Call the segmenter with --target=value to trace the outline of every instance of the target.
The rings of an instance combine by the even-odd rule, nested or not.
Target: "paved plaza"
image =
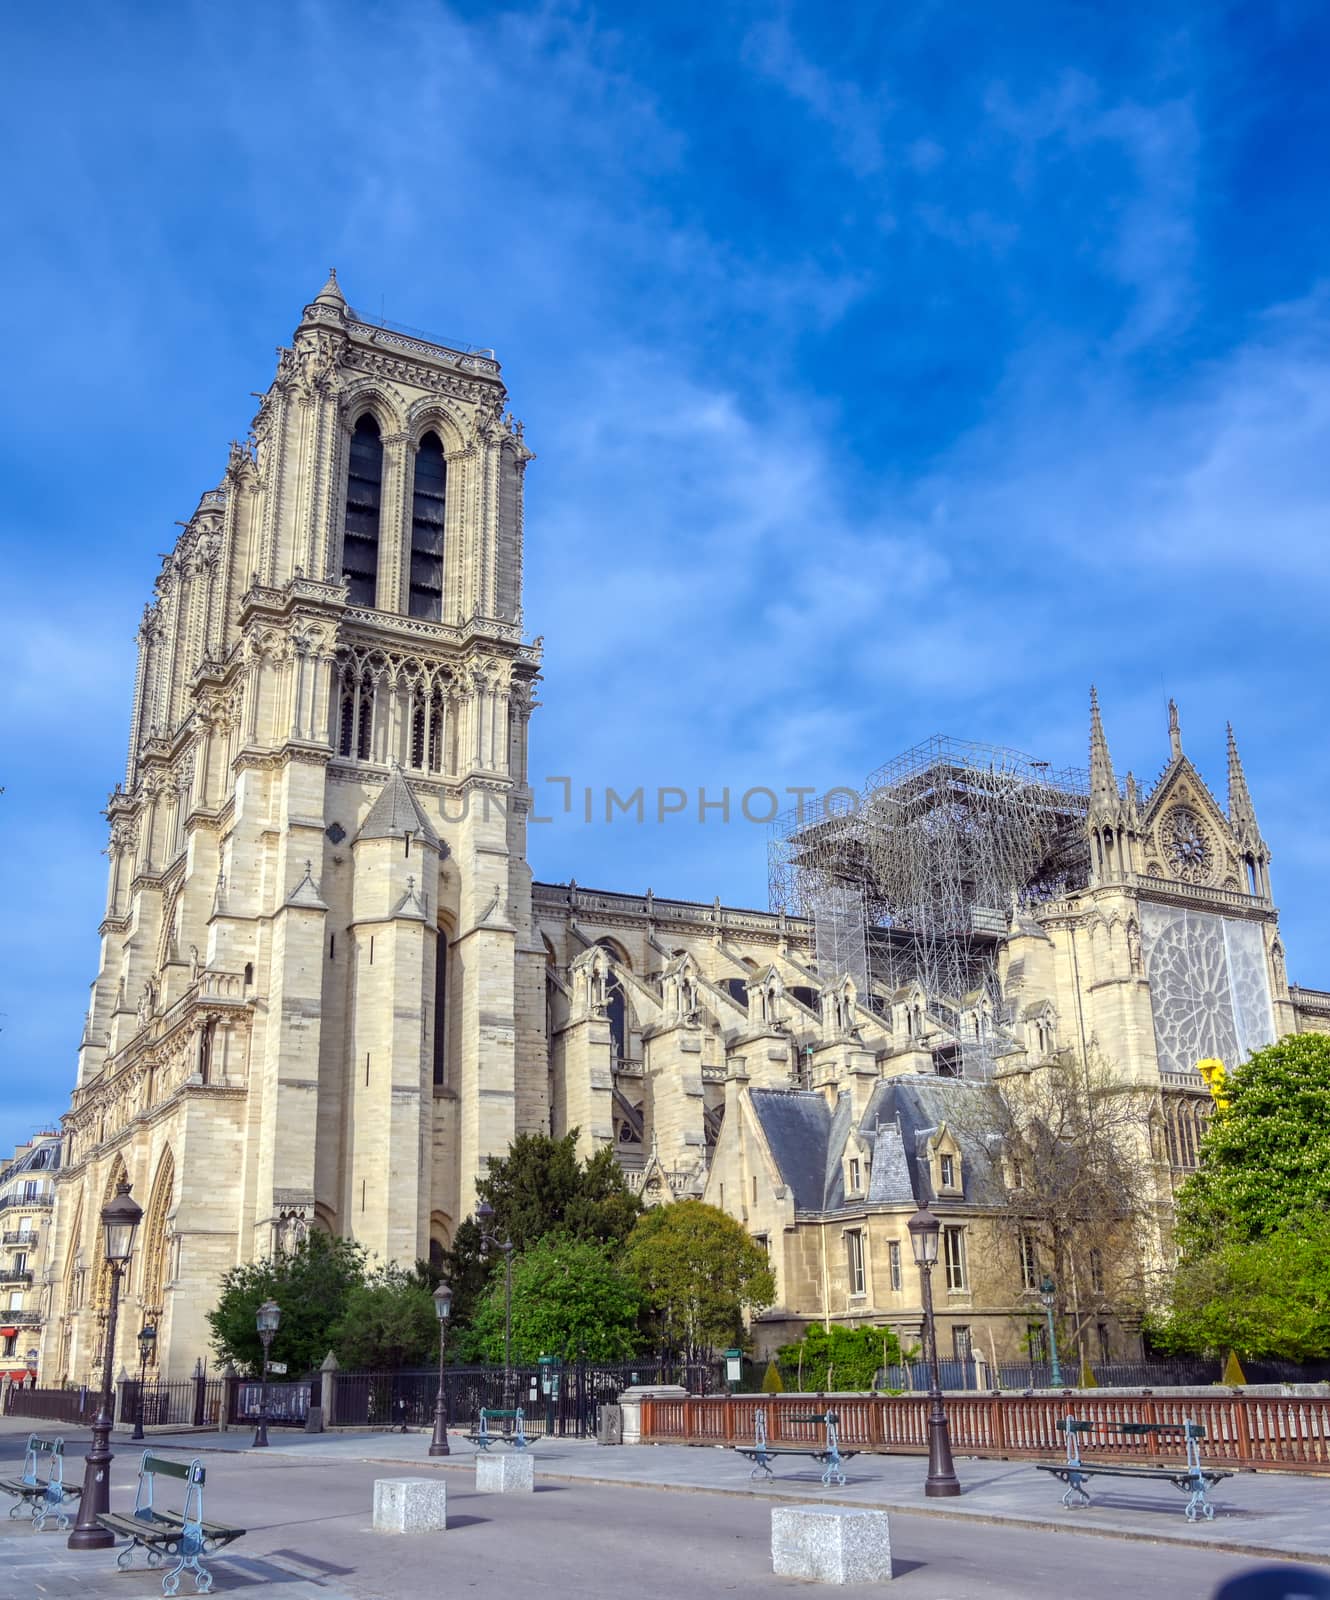
[[[1308,1477],[1244,1474],[1220,1486],[1215,1523],[1191,1528],[1182,1517],[1182,1498],[1167,1484],[1105,1497],[1087,1512],[1063,1512],[1055,1483],[1026,1464],[962,1460],[956,1465],[966,1492],[959,1501],[926,1504],[921,1493],[924,1464],[918,1457],[860,1457],[848,1464],[850,1483],[830,1492],[790,1461],[774,1485],[755,1484],[734,1452],[680,1446],[617,1448],[554,1439],[535,1445],[535,1495],[480,1495],[474,1490],[474,1456],[459,1437],[449,1462],[429,1462],[426,1435],[412,1434],[278,1435],[268,1452],[251,1452],[248,1433],[156,1435],[153,1448],[201,1454],[208,1469],[208,1516],[247,1527],[248,1534],[214,1562],[217,1594],[271,1590],[276,1600],[403,1600],[471,1590],[624,1600],[625,1595],[752,1596],[805,1586],[770,1571],[770,1504],[790,1500],[889,1508],[899,1593],[907,1600],[1034,1600],[1143,1594],[1202,1600],[1226,1579],[1262,1564],[1261,1551],[1285,1560],[1295,1554],[1330,1568],[1330,1482]],[[116,1572],[113,1552],[70,1553],[63,1535],[0,1519],[0,1600],[140,1600],[160,1594],[160,1579],[140,1563],[129,1575]],[[445,1533],[392,1536],[371,1531],[375,1479],[437,1473],[448,1483],[448,1528]],[[116,1435],[112,1506],[132,1507],[138,1447]],[[28,1423],[8,1418],[0,1426],[0,1470],[17,1465]],[[87,1431],[68,1428],[69,1478],[78,1481]]]

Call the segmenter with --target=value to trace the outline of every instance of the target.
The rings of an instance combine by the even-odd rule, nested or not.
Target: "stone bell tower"
[[[206,493],[165,562],[141,625],[127,774],[108,804],[111,862],[101,962],[83,1038],[58,1215],[57,1259],[69,1267],[55,1289],[55,1324],[82,1315],[76,1263],[93,1258],[95,1215],[120,1167],[157,1218],[146,1284],[168,1365],[173,1319],[192,1356],[207,1344],[202,1320],[221,1270],[325,1227],[404,1264],[447,1244],[485,1166],[518,1132],[548,1126],[543,947],[532,937],[530,875],[525,858],[527,730],[541,654],[522,634],[523,487],[529,452],[491,352],[460,351],[358,318],[333,275],[304,311],[244,442],[233,444],[222,484]],[[71,1326],[53,1334],[72,1374],[81,1364]]]

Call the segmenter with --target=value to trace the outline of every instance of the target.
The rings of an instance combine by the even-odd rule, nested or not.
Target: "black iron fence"
[[[15,1385],[10,1388],[5,1400],[5,1414],[68,1423],[90,1423],[97,1411],[100,1397],[99,1392],[85,1387],[63,1388],[46,1388],[27,1385]]]
[[[723,1365],[717,1362],[683,1363],[651,1359],[632,1363],[611,1364],[580,1362],[515,1367],[508,1373],[502,1367],[448,1366],[444,1378],[448,1420],[451,1426],[475,1426],[483,1409],[523,1409],[525,1431],[533,1435],[586,1436],[594,1431],[600,1406],[616,1402],[623,1390],[633,1385],[679,1383],[696,1395],[724,1392]],[[327,1425],[412,1428],[432,1425],[439,1387],[438,1368],[386,1372],[336,1372],[332,1386],[332,1414],[323,1418]]]
[[[144,1427],[216,1427],[223,1418],[226,1396],[227,1379],[199,1377],[170,1383],[145,1382],[141,1391],[137,1380],[125,1380],[118,1385],[117,1419],[123,1424],[132,1424],[141,1415]]]

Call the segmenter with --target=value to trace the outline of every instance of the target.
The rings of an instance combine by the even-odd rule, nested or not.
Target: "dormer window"
[[[954,1156],[950,1154],[942,1154],[940,1158],[940,1187],[945,1190],[956,1188],[956,1165]]]
[[[857,1195],[861,1190],[861,1162],[859,1158],[851,1157],[848,1163],[848,1189],[850,1194]]]

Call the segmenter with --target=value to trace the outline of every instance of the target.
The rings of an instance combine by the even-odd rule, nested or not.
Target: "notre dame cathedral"
[[[165,559],[141,622],[126,771],[107,804],[110,864],[100,952],[64,1134],[43,1295],[42,1382],[90,1377],[108,1286],[97,1213],[125,1177],[145,1212],[113,1366],[132,1365],[139,1323],[155,1322],[160,1376],[181,1378],[208,1349],[207,1315],[223,1271],[321,1229],[355,1237],[386,1261],[438,1256],[472,1206],[477,1176],[523,1131],[577,1131],[585,1152],[609,1145],[650,1204],[699,1195],[739,1217],[771,1254],[779,1297],[753,1330],[768,1349],[812,1318],[918,1329],[921,1308],[903,1222],[926,1199],[946,1224],[940,1326],[957,1354],[1019,1340],[1034,1279],[993,1269],[982,1231],[1004,1170],[963,1106],[1004,1070],[1091,1049],[1158,1097],[1161,1169],[1185,1175],[1211,1103],[1195,1062],[1228,1059],[1301,1028],[1330,1029],[1330,994],[1288,986],[1265,845],[1233,740],[1222,807],[1184,753],[1174,711],[1166,766],[1149,790],[1117,779],[1095,705],[1088,772],[1054,775],[1009,753],[937,739],[893,768],[855,824],[892,842],[864,883],[865,843],[835,814],[811,815],[787,839],[769,911],[533,882],[526,857],[528,737],[542,655],[523,630],[524,481],[531,455],[492,356],[456,351],[358,318],[333,276],[304,311],[250,428]],[[972,827],[948,861],[919,852],[941,795],[1020,821],[989,829],[1002,857],[975,859]],[[1127,1351],[1134,1335],[1106,1300],[1098,1337]]]

